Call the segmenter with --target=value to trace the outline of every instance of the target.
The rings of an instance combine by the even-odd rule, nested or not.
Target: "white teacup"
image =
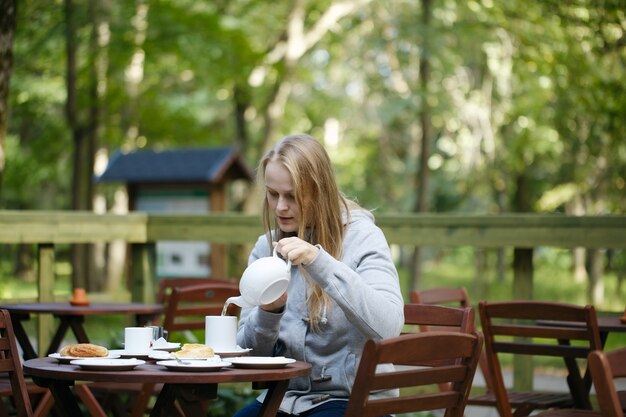
[[[274,247],[273,256],[260,258],[256,260],[247,267],[242,276],[239,283],[240,297],[232,297],[227,300],[227,304],[234,303],[241,307],[249,307],[269,304],[275,301],[287,290],[291,276],[291,260],[286,262],[279,258],[276,249]]]
[[[144,354],[150,350],[153,337],[153,329],[150,327],[126,327],[125,330],[124,349],[125,353]]]
[[[237,343],[236,339],[237,333],[237,316],[205,316],[205,344],[213,348],[214,352],[232,352],[237,350]]]

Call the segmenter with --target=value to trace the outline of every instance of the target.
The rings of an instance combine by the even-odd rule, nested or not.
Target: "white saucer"
[[[238,346],[236,350],[232,351],[216,351],[215,354],[221,356],[219,357],[226,358],[235,357],[247,355],[252,349],[248,348],[245,349]]]
[[[176,360],[165,360],[156,362],[157,365],[165,366],[168,370],[192,372],[197,371],[215,371],[220,370],[225,367],[231,366],[230,362],[222,361],[198,360],[189,360],[183,359],[181,363]]]
[[[145,352],[126,352],[125,350],[121,349],[119,350],[109,350],[110,355],[111,353],[116,354],[123,358],[148,358],[150,354],[153,354],[154,352],[153,350],[149,350]]]
[[[280,368],[292,363],[296,362],[295,359],[283,357],[268,357],[249,356],[245,357],[239,357],[224,359],[228,362],[232,363],[233,366],[241,368],[258,369],[263,369]]]
[[[167,351],[169,352],[174,351],[180,349],[181,345],[181,343],[173,342],[167,342],[164,344],[160,344],[154,345],[153,343],[152,350]]]
[[[160,350],[155,350],[149,354],[148,358],[156,360],[163,360],[174,359],[174,357],[171,353],[171,352]]]
[[[63,355],[59,353],[53,353],[48,355],[48,357],[58,360],[58,362],[63,363],[69,363],[73,360],[82,359],[87,359],[87,357],[82,357]],[[89,357],[89,359],[115,359],[121,356],[118,354],[113,353],[112,354],[110,350],[108,356],[102,357]]]
[[[133,358],[131,359],[82,359],[72,360],[70,364],[79,366],[85,370],[121,371],[126,370],[130,370],[145,363],[145,361]]]

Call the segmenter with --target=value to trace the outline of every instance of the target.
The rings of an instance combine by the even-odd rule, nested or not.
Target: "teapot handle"
[[[287,270],[290,270],[291,266],[291,260],[287,258]],[[279,258],[278,257],[277,251],[276,247],[274,247],[273,252],[273,257]]]

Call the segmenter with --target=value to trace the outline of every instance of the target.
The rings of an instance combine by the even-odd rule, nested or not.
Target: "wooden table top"
[[[0,308],[8,310],[12,313],[22,313],[27,314],[36,313],[53,314],[59,316],[83,316],[94,315],[127,313],[134,314],[158,314],[163,312],[164,308],[163,304],[127,303],[114,303],[104,302],[106,303],[97,302],[91,303],[85,306],[74,306],[67,302],[52,302],[48,303],[27,303],[1,304]]]
[[[55,358],[37,358],[24,361],[24,373],[29,376],[49,379],[71,381],[85,381],[139,383],[155,382],[173,384],[214,384],[230,382],[264,382],[284,380],[309,375],[312,367],[309,363],[297,361],[281,368],[265,369],[246,369],[231,367],[227,367],[217,371],[205,371],[201,372],[195,371],[172,371],[161,365],[148,361],[144,364],[127,371],[100,371],[84,370],[76,365],[59,363]]]

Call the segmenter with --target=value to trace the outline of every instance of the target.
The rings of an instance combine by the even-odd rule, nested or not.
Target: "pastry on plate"
[[[88,343],[80,343],[76,344],[70,344],[62,348],[59,353],[64,356],[83,357],[105,357],[109,355],[108,349],[102,346],[94,344]]]
[[[172,353],[172,355],[178,358],[193,359],[201,359],[210,358],[214,356],[214,352],[213,348],[207,345],[203,344],[187,343],[182,345],[181,349]]]

